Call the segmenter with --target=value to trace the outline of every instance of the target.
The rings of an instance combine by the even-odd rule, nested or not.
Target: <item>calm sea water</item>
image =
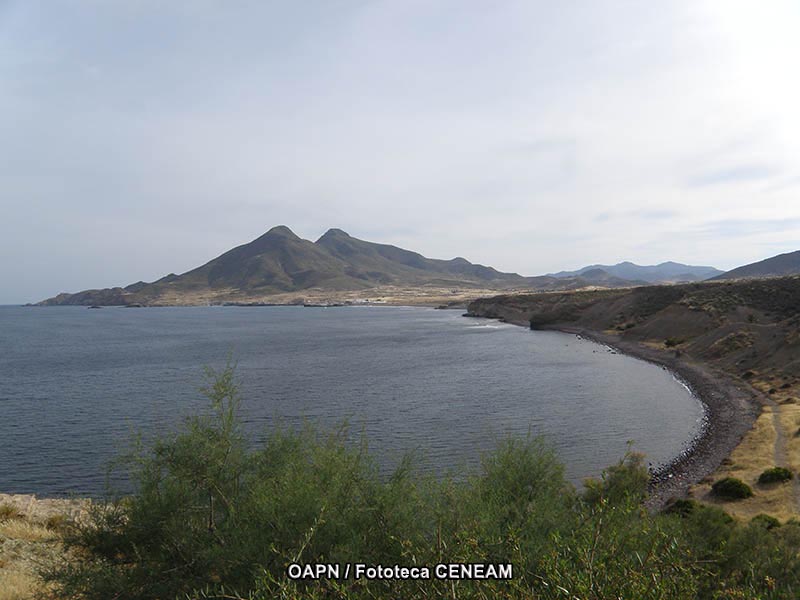
[[[356,432],[366,431],[371,451],[388,470],[404,451],[419,450],[423,468],[437,472],[477,467],[481,453],[507,434],[543,434],[559,453],[573,482],[594,474],[623,456],[629,439],[655,463],[670,460],[698,430],[702,412],[699,403],[667,371],[566,334],[533,331],[492,321],[462,318],[459,312],[412,308],[368,307],[338,308],[266,307],[149,308],[144,309],[61,307],[38,308],[0,307],[0,492],[49,494],[103,494],[107,465],[126,445],[133,431],[150,433],[174,427],[184,416],[207,407],[199,391],[203,365],[223,367],[229,354],[236,359],[243,395],[242,416],[255,439],[277,422],[294,426],[306,419],[332,426],[347,418]],[[113,484],[125,487],[124,479],[115,478]]]

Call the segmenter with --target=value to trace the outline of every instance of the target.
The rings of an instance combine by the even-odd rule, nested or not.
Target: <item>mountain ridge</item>
[[[445,295],[461,292],[529,290],[543,291],[581,289],[593,287],[627,287],[645,284],[645,280],[622,278],[601,269],[594,269],[584,275],[559,277],[545,276],[525,277],[516,273],[506,273],[489,266],[471,262],[461,256],[451,259],[433,259],[400,247],[358,239],[338,228],[331,228],[314,242],[301,238],[285,225],[278,225],[251,241],[233,248],[197,267],[181,274],[170,273],[149,283],[140,281],[121,287],[85,290],[75,293],[62,293],[42,301],[39,305],[163,305],[271,302],[273,298],[279,298],[281,303],[304,301],[301,296],[287,299],[286,295],[298,293],[319,295],[370,290],[388,287],[408,289],[437,289]]]
[[[720,280],[752,278],[760,278],[777,277],[800,274],[800,250],[798,251],[784,253],[738,267],[714,277],[713,280]]]
[[[649,283],[671,283],[690,282],[704,280],[723,274],[721,270],[708,266],[700,266],[683,264],[672,261],[667,261],[654,265],[639,265],[629,261],[625,261],[612,265],[592,264],[573,271],[563,271],[549,274],[557,278],[582,276],[588,271],[599,269],[606,271],[610,275],[624,279],[643,281]]]

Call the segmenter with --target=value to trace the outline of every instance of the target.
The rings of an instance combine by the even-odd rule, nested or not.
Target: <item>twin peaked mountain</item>
[[[359,240],[338,229],[331,229],[315,242],[302,239],[285,226],[277,226],[251,242],[235,248],[199,267],[180,275],[171,274],[151,283],[139,282],[123,287],[89,290],[72,294],[63,293],[40,304],[117,305],[198,304],[263,300],[289,293],[311,290],[329,292],[364,290],[385,286],[412,288],[465,288],[479,290],[529,289],[533,290],[574,289],[595,285],[616,287],[643,283],[618,277],[600,269],[580,273],[555,276],[527,277],[472,263],[463,258],[448,260],[429,259],[417,253],[389,245]]]
[[[527,279],[517,274],[502,273],[492,268],[474,264],[462,258],[447,260],[428,259],[420,254],[389,245],[368,242],[357,239],[338,229],[331,229],[315,242],[302,239],[285,226],[277,226],[251,242],[237,247],[197,268],[180,275],[170,274],[152,283],[138,282],[126,287],[84,291],[73,294],[61,294],[40,304],[118,305],[141,304],[190,304],[231,301],[245,301],[305,290],[341,291],[362,290],[389,285],[409,287],[429,286],[504,289],[527,286]]]

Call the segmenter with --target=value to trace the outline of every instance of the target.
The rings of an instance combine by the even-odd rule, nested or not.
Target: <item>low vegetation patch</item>
[[[687,517],[694,513],[700,506],[700,504],[694,500],[689,498],[682,498],[680,499],[676,499],[668,503],[664,512],[667,514],[675,514],[683,517]]]
[[[15,600],[52,599],[46,593],[46,587],[37,573],[46,565],[54,565],[65,559],[58,532],[53,530],[21,513],[13,503],[4,503],[3,518],[0,522],[0,600]]]
[[[34,597],[40,590],[37,577],[29,573],[17,571],[10,571],[4,568],[0,568],[0,600],[29,600]]]
[[[751,521],[752,524],[760,525],[761,526],[768,530],[770,530],[781,526],[780,521],[776,518],[770,515],[764,514],[763,513],[755,516]]]
[[[0,537],[26,541],[41,541],[54,539],[56,537],[54,532],[43,525],[20,519],[13,519],[0,524]]]
[[[237,415],[239,401],[231,368],[211,379],[208,390],[214,414],[189,419],[183,429],[131,454],[128,463],[137,493],[106,506],[93,506],[91,518],[69,527],[64,542],[74,558],[48,571],[46,577],[59,600],[140,600],[200,598],[251,600],[442,598],[477,599],[655,599],[795,598],[800,585],[800,523],[767,528],[764,518],[750,524],[737,524],[723,510],[690,501],[674,503],[672,513],[652,514],[643,508],[649,479],[643,456],[631,452],[580,491],[565,482],[562,466],[545,443],[535,438],[507,439],[484,458],[480,471],[454,479],[423,476],[408,457],[389,475],[380,474],[364,444],[354,444],[345,427],[329,432],[312,429],[274,431],[258,446],[244,437]],[[457,563],[513,564],[512,580],[378,579],[330,578],[297,580],[289,577],[286,568],[292,563],[423,566]]]
[[[736,351],[751,347],[755,340],[754,336],[751,332],[743,331],[738,331],[729,334],[713,343],[708,349],[709,355],[715,358],[719,358]]]
[[[782,467],[775,467],[768,469],[761,473],[758,479],[758,484],[764,484],[781,483],[789,481],[794,477],[793,473],[789,469]]]
[[[0,504],[0,522],[2,522],[13,519],[21,518],[21,514],[17,507],[12,504],[2,503],[4,504]]]
[[[738,478],[731,477],[727,477],[716,482],[712,485],[711,494],[718,498],[728,500],[738,500],[748,498],[753,496],[752,488]]]

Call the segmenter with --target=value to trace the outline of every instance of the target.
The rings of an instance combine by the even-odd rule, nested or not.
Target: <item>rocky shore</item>
[[[760,393],[744,383],[719,370],[683,355],[646,346],[640,343],[619,339],[612,335],[584,330],[572,331],[568,328],[562,328],[563,332],[579,334],[583,337],[612,347],[623,353],[667,368],[686,384],[703,405],[705,410],[705,421],[700,432],[680,454],[667,464],[656,468],[653,473],[651,497],[649,503],[654,508],[665,505],[670,499],[685,497],[690,487],[713,473],[730,454],[749,430],[760,413],[762,402]]]
[[[713,473],[730,454],[749,430],[760,413],[763,400],[760,393],[744,382],[719,369],[691,358],[679,352],[663,350],[635,341],[622,339],[616,335],[584,328],[565,325],[553,325],[540,328],[572,334],[609,346],[620,352],[667,368],[686,384],[701,402],[705,410],[705,422],[701,431],[680,454],[669,463],[655,468],[653,472],[651,495],[647,505],[653,508],[664,507],[671,499],[686,497],[690,487]],[[484,314],[472,307],[467,316],[499,318],[506,322],[522,326],[530,326],[523,315],[511,313],[504,317],[496,313]]]

